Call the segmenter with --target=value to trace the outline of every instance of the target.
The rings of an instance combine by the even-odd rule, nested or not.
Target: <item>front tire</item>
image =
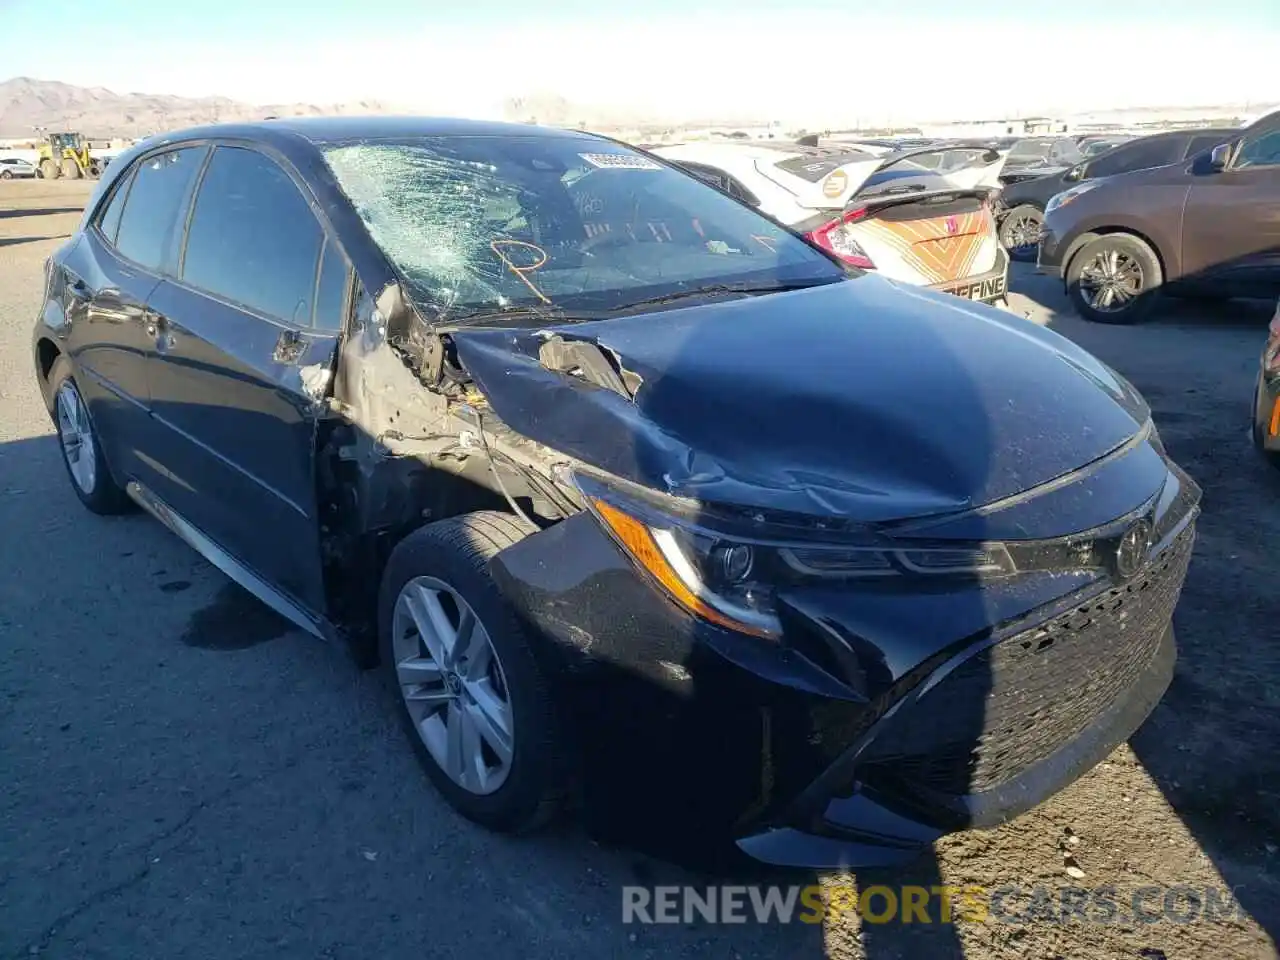
[[[507,833],[527,832],[547,822],[561,806],[568,780],[566,759],[548,683],[534,654],[530,637],[489,573],[489,559],[525,536],[526,532],[510,514],[484,511],[436,522],[414,531],[394,548],[384,571],[379,596],[379,629],[382,670],[398,698],[401,719],[427,775],[446,800],[463,816],[492,830]]]
[[[61,357],[54,362],[49,379],[49,395],[52,399],[52,409],[63,461],[74,491],[82,503],[91,511],[100,515],[112,515],[128,512],[133,504],[112,476],[86,405],[66,359]]]
[[[1072,259],[1066,272],[1067,292],[1078,313],[1084,318],[1095,322],[1115,324],[1133,324],[1146,319],[1153,307],[1163,281],[1161,264],[1153,249],[1144,240],[1129,234],[1118,233],[1100,236],[1086,244]]]
[[[1033,205],[1025,204],[1010,209],[1001,221],[999,231],[999,238],[1002,245],[1007,251],[1011,259],[1020,262],[1035,261],[1044,226],[1044,214]]]
[[[82,175],[81,169],[78,163],[74,160],[68,157],[63,159],[61,163],[61,172],[62,176],[68,179],[80,179]]]

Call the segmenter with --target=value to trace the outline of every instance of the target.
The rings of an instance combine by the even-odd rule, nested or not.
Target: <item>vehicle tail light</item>
[[[844,213],[839,217],[816,228],[807,235],[808,239],[822,248],[832,253],[848,264],[867,269],[874,269],[875,265],[853,235],[852,225],[866,217],[868,212],[865,208],[858,208]]]

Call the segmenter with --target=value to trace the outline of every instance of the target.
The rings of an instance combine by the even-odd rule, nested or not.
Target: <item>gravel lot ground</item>
[[[859,924],[851,914],[823,924],[623,926],[620,887],[634,883],[710,882],[638,852],[596,845],[572,824],[519,842],[491,836],[458,819],[431,791],[393,721],[392,704],[374,676],[358,673],[340,654],[283,625],[177,540],[144,516],[104,519],[84,512],[71,492],[32,374],[28,339],[39,298],[42,262],[76,225],[86,184],[36,181],[0,184],[0,784],[0,957],[203,958],[591,957],[1108,958],[1274,958],[1280,935],[1280,619],[1280,479],[1254,458],[1244,438],[1252,382],[1269,310],[1239,302],[1199,311],[1177,305],[1138,329],[1089,326],[1070,316],[1055,284],[1020,270],[1014,306],[1082,343],[1129,377],[1149,397],[1168,447],[1206,489],[1199,544],[1177,618],[1182,657],[1174,687],[1135,740],[1059,796],[1002,829],[947,838],[927,860],[904,872],[825,877],[824,884],[1115,886],[1122,908],[1133,890],[1149,885],[1233,888],[1245,912],[1237,920],[1186,923],[978,922],[957,924]],[[1065,874],[1064,847],[1085,877]],[[1025,912],[1026,902],[1009,898],[1009,913]]]

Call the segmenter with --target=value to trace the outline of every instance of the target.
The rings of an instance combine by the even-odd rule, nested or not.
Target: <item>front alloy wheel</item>
[[[480,511],[431,523],[408,534],[392,551],[384,569],[378,598],[379,650],[382,669],[398,695],[398,712],[426,774],[447,801],[468,819],[502,832],[526,832],[546,822],[562,806],[571,785],[571,766],[558,709],[544,662],[534,653],[541,639],[531,634],[495,581],[490,561],[528,536],[529,530],[512,515],[493,511]]]
[[[1021,262],[1033,261],[1036,257],[1037,251],[1044,232],[1044,217],[1038,209],[1029,205],[1023,205],[1015,208],[1008,213],[1001,223],[999,233],[1001,242],[1013,260]]]
[[[1100,312],[1121,312],[1143,292],[1145,280],[1142,265],[1128,253],[1113,248],[1100,251],[1082,266],[1079,282],[1083,297],[1091,308]]]
[[[1127,234],[1109,234],[1090,240],[1072,259],[1066,272],[1067,290],[1077,311],[1089,321],[1117,324],[1135,323],[1147,316],[1163,281],[1161,264],[1153,249],[1141,238]]]
[[[501,787],[509,776],[514,748],[514,717],[505,675],[486,628],[466,601],[443,581],[426,576],[414,578],[402,587],[395,606],[392,630],[395,670],[404,704],[424,747],[441,769],[458,786],[472,794],[489,795]]]

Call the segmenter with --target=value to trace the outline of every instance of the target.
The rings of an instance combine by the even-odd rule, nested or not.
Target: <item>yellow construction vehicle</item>
[[[39,145],[38,171],[44,179],[55,179],[61,176],[70,179],[97,178],[101,171],[99,162],[90,155],[89,148],[79,133],[52,133],[47,135],[45,142]]]

